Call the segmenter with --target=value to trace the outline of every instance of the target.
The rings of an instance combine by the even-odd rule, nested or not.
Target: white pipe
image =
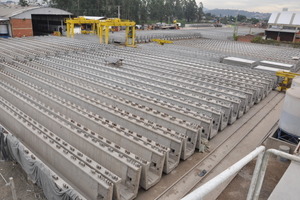
[[[200,200],[210,193],[211,192],[221,184],[229,178],[234,175],[238,172],[246,165],[261,153],[265,151],[265,147],[264,146],[260,146],[236,163],[206,183],[198,188],[194,191],[183,198],[181,199],[184,200]]]

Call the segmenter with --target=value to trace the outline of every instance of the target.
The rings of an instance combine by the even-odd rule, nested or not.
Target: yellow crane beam
[[[173,43],[173,41],[167,40],[157,39],[153,39],[150,41],[156,42],[161,45],[163,45],[167,43]]]
[[[293,78],[297,77],[295,76],[300,76],[300,74],[290,72],[282,71],[277,71],[276,74],[277,77],[281,78],[281,79],[278,84],[277,90],[280,91],[286,91],[287,89],[291,87],[291,85]]]

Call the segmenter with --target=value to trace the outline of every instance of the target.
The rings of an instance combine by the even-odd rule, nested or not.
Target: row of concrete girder
[[[18,61],[8,59],[2,66],[1,78],[6,81],[1,85],[10,100],[15,94],[14,103],[29,112],[34,110],[36,120],[56,133],[63,128],[68,134],[58,135],[77,148],[91,157],[91,151],[73,142],[84,141],[88,144],[87,139],[98,142],[99,136],[112,145],[109,151],[120,152],[120,148],[124,148],[125,156],[131,155],[130,162],[138,163],[139,169],[134,171],[120,172],[123,165],[129,169],[127,165],[118,160],[106,163],[103,160],[116,158],[91,158],[107,167],[108,163],[116,163],[111,172],[119,176],[121,189],[113,188],[113,198],[131,199],[136,196],[139,183],[145,190],[152,186],[159,181],[162,171],[168,173],[178,165],[180,158],[185,159],[192,155],[195,148],[202,149],[201,137],[211,138],[221,129],[226,127],[233,109],[239,114],[232,118],[230,123],[234,122],[235,118],[239,117],[251,107],[247,103],[245,94],[222,85],[205,83],[193,87],[194,82],[198,82],[197,76],[202,73],[194,73],[198,66],[188,65],[182,61],[181,65],[174,65],[169,59],[165,60],[163,65],[155,65],[160,60],[155,60],[155,56],[136,51],[137,59],[132,59],[132,50],[119,50],[110,46],[90,44],[82,44],[81,49],[70,50],[64,49],[60,51],[56,50],[54,54],[48,53],[43,55],[36,54],[31,62],[28,56]],[[116,55],[126,59],[125,63],[127,69],[115,69],[105,65],[103,61],[108,54],[112,54],[115,49]],[[39,40],[26,40],[25,44],[33,48],[36,41],[41,49],[45,43]],[[44,50],[51,52],[56,45],[64,40],[51,38],[50,48]],[[70,42],[70,48],[81,43],[77,41],[67,40],[63,44],[64,48]],[[138,57],[143,57],[154,62],[143,66]],[[13,48],[23,48],[17,41]],[[77,130],[70,130],[66,127],[67,123]],[[225,95],[226,91],[231,91],[232,97]],[[240,110],[242,99],[246,105]],[[226,112],[227,121],[222,121]],[[78,139],[70,138],[74,133]],[[215,80],[217,76],[211,76],[211,80]],[[98,50],[107,51],[106,55]],[[85,186],[76,186],[82,190]],[[83,138],[77,135],[83,133]],[[210,76],[208,69],[206,76]],[[104,194],[109,194],[108,189]],[[163,76],[158,72],[164,72]],[[78,132],[80,127],[84,128]],[[231,81],[230,77],[226,81]],[[218,89],[223,92],[218,93]],[[185,73],[184,68],[188,69]],[[235,108],[232,104],[236,104]]]
[[[0,125],[0,136],[5,140],[1,143],[2,149],[2,154],[4,149],[5,160],[6,159],[14,158],[16,162],[20,163],[22,167],[27,174],[27,179],[31,181],[46,190],[45,197],[48,199],[56,199],[62,196],[65,198],[75,198],[75,197],[79,200],[86,200],[86,198],[81,195],[73,188],[66,182],[56,173],[52,170],[34,153],[25,146],[18,138]],[[0,110],[5,110],[1,113],[9,112],[21,119],[25,126],[33,126],[32,130],[39,128],[38,133],[43,133],[43,127],[23,113],[16,108],[10,109],[12,104],[5,100],[6,99],[1,99],[2,105],[0,102]],[[97,178],[105,181],[100,185],[107,188],[111,188],[110,183],[102,174],[108,173],[99,165],[97,165],[98,170],[97,171],[90,169],[92,173],[96,174]],[[65,154],[69,154],[69,151],[65,149],[66,143],[62,147],[60,143],[55,143],[57,147],[54,152],[58,154],[57,157]],[[77,153],[82,154],[70,146],[71,154],[72,161],[77,160],[78,164],[81,163],[82,168],[85,168],[84,161],[79,160],[75,159]],[[54,140],[50,139],[51,143],[54,144]],[[108,195],[111,195],[112,191],[111,189]],[[7,148],[11,150],[10,152],[7,152]],[[45,134],[44,138],[48,139]],[[13,120],[15,118],[7,118]],[[94,184],[97,184],[95,180]],[[27,130],[31,131],[30,129]]]

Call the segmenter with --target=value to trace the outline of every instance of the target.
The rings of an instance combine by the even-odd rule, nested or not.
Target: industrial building
[[[58,31],[59,27],[64,27],[64,19],[72,16],[72,13],[60,9],[45,7],[29,7],[13,6],[9,6],[1,3],[0,8],[0,37],[17,37],[32,36],[47,35],[51,34],[55,31]]]
[[[265,32],[266,38],[267,39],[271,39],[281,41],[295,42],[299,42],[300,40],[300,12],[287,11],[287,9],[285,9],[281,12],[274,12],[269,19],[268,23],[268,27]]]
[[[296,122],[299,118],[299,103],[298,93],[299,79],[295,78],[291,86],[292,77],[300,68],[299,62],[300,52],[296,49],[230,41],[226,39],[232,32],[232,28],[207,28],[202,30],[139,31],[136,36],[137,48],[133,48],[110,44],[99,44],[99,38],[95,35],[77,35],[73,38],[50,36],[40,36],[16,38],[0,38],[0,132],[1,156],[3,160],[15,160],[20,164],[30,180],[43,189],[45,197],[49,199],[127,200],[136,199],[181,199],[198,187],[203,185],[219,173],[244,157],[253,150],[260,155],[265,152],[265,147],[255,148],[263,144],[268,148],[278,148],[283,145],[293,151],[298,148],[296,144],[289,141],[300,135]],[[285,94],[276,90],[278,84],[283,82],[289,88],[285,99]],[[217,190],[205,195],[214,200],[222,191],[219,186]],[[163,45],[150,42],[155,38],[174,41]],[[275,71],[284,71],[290,76],[283,80]],[[120,39],[119,33],[113,33],[110,41]],[[248,33],[248,29],[240,27],[239,34]],[[282,194],[281,189],[276,189],[272,197]],[[285,141],[279,140],[285,137]]]

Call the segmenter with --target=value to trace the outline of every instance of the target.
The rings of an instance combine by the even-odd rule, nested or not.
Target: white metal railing
[[[269,158],[271,154],[275,155],[300,163],[300,157],[296,155],[292,155],[275,149],[269,149],[265,152],[265,146],[260,146],[246,156],[242,159],[227,169],[217,176],[198,188],[194,191],[181,199],[184,200],[201,200],[209,194],[214,190],[221,184],[229,178],[237,173],[246,165],[255,158],[258,157],[256,163],[247,197],[247,200],[257,200],[259,197],[264,178],[266,171]]]
[[[292,161],[299,162],[300,164],[300,157],[298,156],[289,154],[275,149],[268,149],[264,155],[257,179],[256,185],[254,186],[252,195],[251,197],[253,198],[247,198],[247,200],[257,200],[259,197],[261,189],[266,171],[268,162],[268,160],[271,154],[279,156],[287,159]],[[249,192],[248,195],[249,197]]]
[[[257,162],[261,162],[265,150],[265,146],[260,146],[246,156],[242,159],[224,171],[220,174],[203,185],[201,186],[197,189],[183,198],[182,200],[200,200],[202,199],[211,192],[215,189],[226,180],[237,173],[238,172],[246,165],[251,161],[258,156]],[[254,174],[257,173],[258,175],[259,171],[259,167],[255,167]],[[256,183],[250,183],[253,184],[253,185]]]

